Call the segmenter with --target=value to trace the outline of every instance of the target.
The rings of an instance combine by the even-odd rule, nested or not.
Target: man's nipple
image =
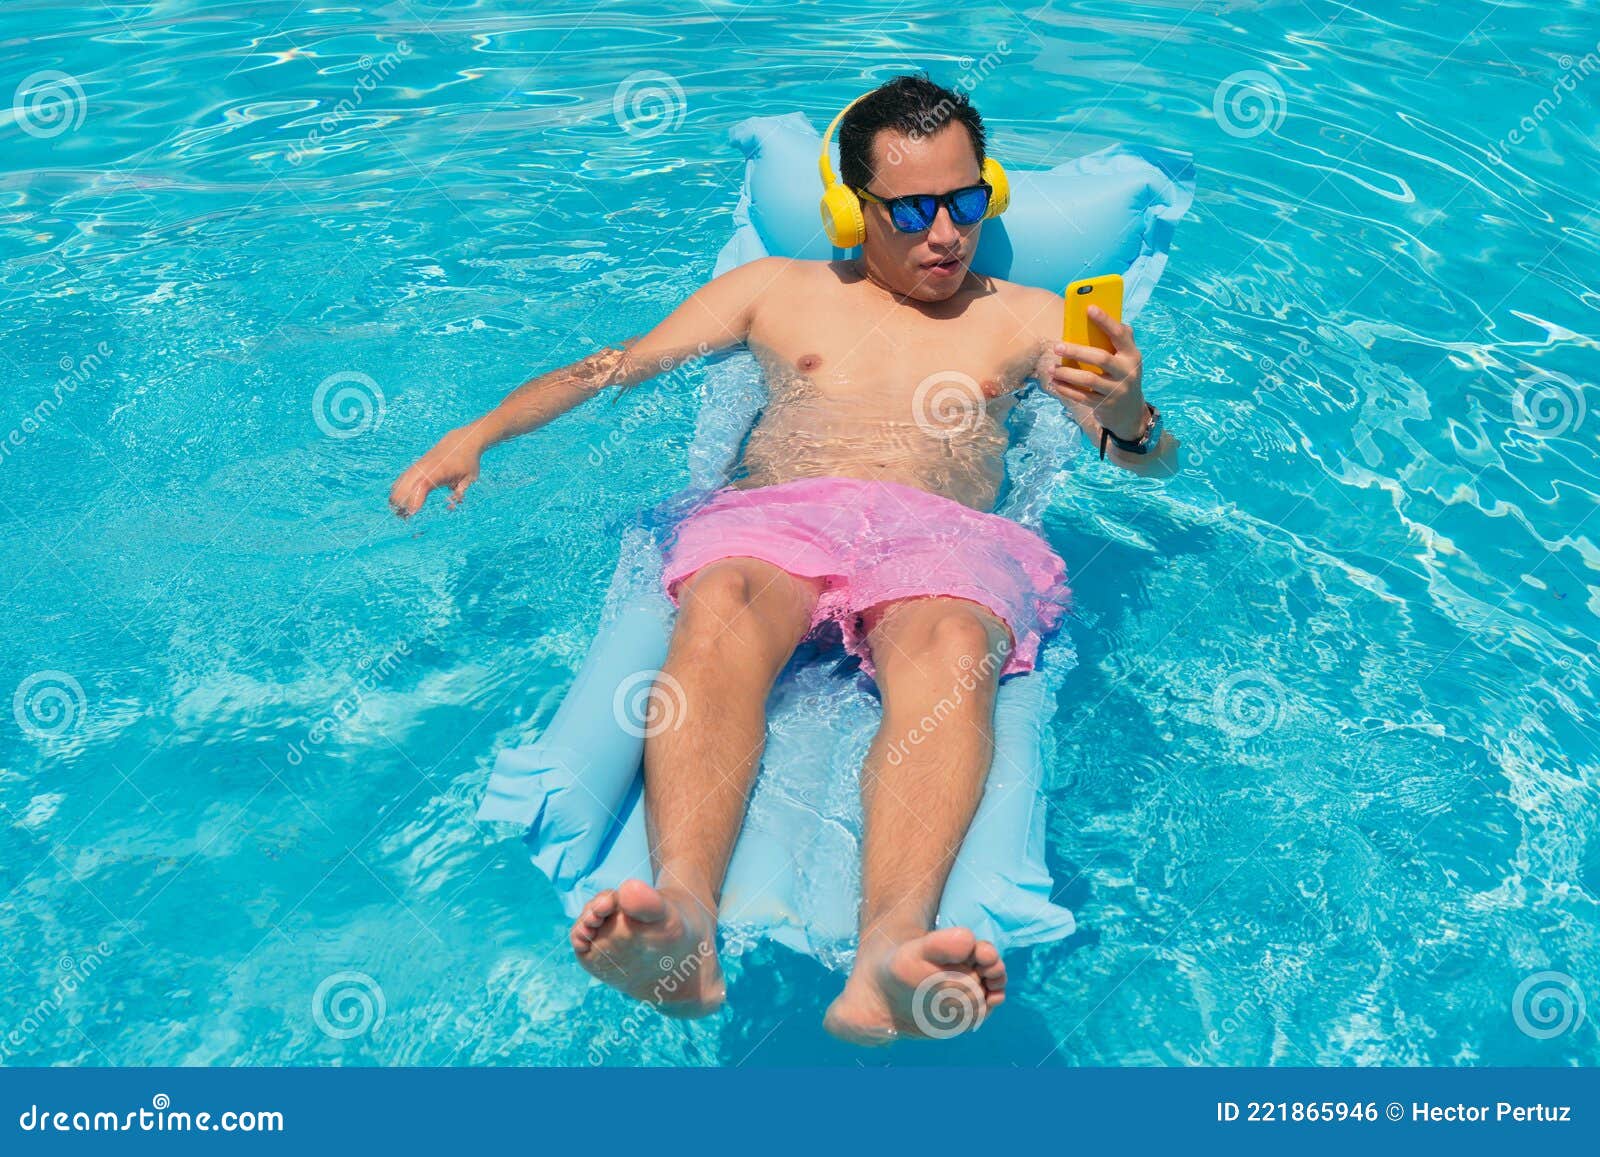
[[[801,356],[796,363],[798,369],[802,372],[808,373],[813,371],[821,365],[822,359],[820,355],[813,353],[808,353]]]

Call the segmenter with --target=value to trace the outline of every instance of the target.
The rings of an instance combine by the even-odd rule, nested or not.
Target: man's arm
[[[1148,411],[1142,388],[1142,358],[1130,325],[1113,321],[1097,307],[1090,307],[1090,319],[1111,339],[1115,352],[1063,342],[1051,336],[1043,337],[1034,375],[1044,389],[1063,403],[1097,449],[1105,429],[1127,441],[1137,441],[1147,428]],[[1106,459],[1135,473],[1169,475],[1176,469],[1176,439],[1164,432],[1155,448],[1143,455],[1126,452],[1107,441]],[[1052,335],[1060,330],[1066,302],[1061,296],[1041,289],[1035,295],[1035,334]],[[1063,358],[1101,367],[1099,374],[1072,364],[1060,365]]]
[[[775,283],[789,263],[772,257],[741,266],[704,285],[647,334],[536,377],[517,388],[487,414],[446,434],[421,458],[400,475],[389,492],[390,507],[402,518],[417,512],[434,489],[448,487],[453,508],[477,478],[482,454],[491,446],[540,427],[610,386],[625,387],[640,383],[687,361],[745,341],[761,296]]]

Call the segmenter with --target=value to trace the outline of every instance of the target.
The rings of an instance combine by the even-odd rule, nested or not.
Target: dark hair
[[[981,117],[964,92],[950,90],[930,80],[926,75],[907,74],[894,77],[856,102],[839,125],[840,175],[844,185],[854,188],[866,187],[874,176],[872,145],[878,133],[888,128],[913,139],[932,135],[954,120],[966,128],[981,169],[985,156],[985,133]]]

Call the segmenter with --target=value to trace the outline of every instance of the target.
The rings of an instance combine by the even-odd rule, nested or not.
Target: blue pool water
[[[397,523],[383,506],[388,481],[441,431],[487,408],[521,378],[647,328],[707,275],[728,223],[740,165],[724,134],[741,117],[800,109],[819,124],[871,82],[913,65],[971,89],[1008,164],[1039,167],[1118,139],[1191,151],[1202,173],[1197,203],[1139,328],[1151,393],[1192,455],[1187,476],[1160,487],[1080,464],[1046,523],[1076,577],[1079,667],[1060,701],[1050,813],[1051,862],[1080,934],[1014,961],[1013,1002],[976,1038],[891,1054],[893,1063],[1136,1064],[1593,1064],[1600,1060],[1600,771],[1594,713],[1600,604],[1599,293],[1600,18],[1580,0],[1562,3],[869,4],[477,4],[17,3],[1,12],[0,190],[0,574],[6,621],[0,665],[0,1059],[12,1064],[855,1064],[818,1026],[837,982],[812,962],[766,948],[741,956],[729,1013],[691,1026],[638,1015],[568,963],[558,904],[512,840],[471,820],[495,750],[553,711],[586,645],[615,556],[618,519],[684,484],[693,404],[641,390],[496,451],[465,509]]]

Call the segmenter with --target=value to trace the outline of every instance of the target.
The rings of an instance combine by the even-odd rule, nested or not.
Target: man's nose
[[[938,247],[953,245],[959,240],[960,234],[945,206],[939,204],[935,217],[928,234],[928,240],[931,245]]]

